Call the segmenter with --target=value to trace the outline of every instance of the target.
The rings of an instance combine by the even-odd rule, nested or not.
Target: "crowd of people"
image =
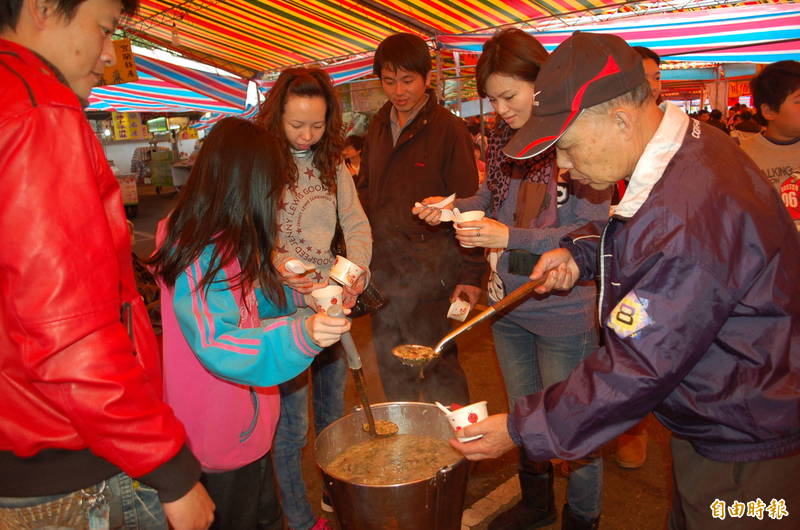
[[[756,112],[743,104],[736,104],[728,110],[727,119],[719,109],[713,109],[710,111],[703,109],[689,115],[691,117],[720,129],[725,133],[733,137],[737,143],[741,144],[743,140],[755,135],[761,132],[763,128],[755,118]]]
[[[175,207],[158,226],[156,252],[145,260],[161,287],[163,337],[160,349],[134,281],[130,240],[118,186],[81,108],[104,68],[115,61],[111,36],[121,16],[135,12],[137,0],[10,0],[0,11],[0,168],[0,230],[10,242],[0,250],[0,395],[0,528],[239,528],[323,530],[332,526],[312,509],[312,500],[330,509],[330,498],[309,499],[300,462],[309,426],[309,391],[317,433],[342,415],[346,370],[339,340],[350,328],[349,318],[329,316],[310,293],[328,284],[338,232],[361,277],[343,288],[341,304],[347,314],[367,286],[378,287],[390,303],[370,317],[372,340],[386,400],[468,404],[472,395],[454,343],[423,369],[403,365],[391,352],[399,344],[434,344],[451,329],[447,307],[459,298],[473,307],[485,288],[491,303],[530,281],[541,281],[534,294],[492,322],[494,344],[508,396],[508,414],[496,414],[463,430],[463,436],[484,435],[480,440],[450,443],[470,460],[494,458],[518,446],[521,500],[490,522],[492,530],[544,527],[558,519],[550,459],[567,460],[570,476],[560,520],[564,529],[599,529],[602,510],[602,462],[597,449],[614,438],[638,448],[618,463],[639,466],[647,440],[641,422],[650,412],[672,432],[673,490],[670,529],[707,527],[710,503],[780,497],[791,512],[800,502],[794,482],[800,471],[800,240],[793,223],[800,186],[800,62],[782,61],[766,67],[752,82],[755,112],[739,108],[725,125],[718,110],[695,119],[660,98],[659,56],[611,35],[576,32],[549,55],[534,37],[516,28],[499,31],[486,42],[476,68],[477,88],[497,113],[492,129],[475,131],[441,105],[431,87],[432,61],[426,42],[405,32],[385,38],[375,51],[373,69],[388,99],[362,137],[343,137],[341,107],[328,75],[318,68],[290,68],[281,73],[254,121],[223,118],[206,137]],[[484,212],[483,219],[449,225],[441,215],[453,209]],[[751,133],[737,145],[723,129]],[[727,527],[747,528],[751,521],[740,519]],[[770,528],[793,527],[789,517]]]

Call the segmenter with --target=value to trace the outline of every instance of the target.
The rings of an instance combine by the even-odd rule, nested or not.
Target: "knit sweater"
[[[347,258],[368,271],[372,252],[372,238],[369,223],[357,195],[352,177],[344,164],[340,165],[337,172],[337,188],[335,197],[329,190],[323,189],[318,170],[313,165],[313,151],[293,152],[298,171],[297,185],[288,187],[283,194],[279,206],[279,225],[278,242],[272,258],[277,267],[294,257],[317,267],[312,273],[312,279],[319,283],[326,278],[335,258],[330,249],[336,225],[337,211],[347,247]]]

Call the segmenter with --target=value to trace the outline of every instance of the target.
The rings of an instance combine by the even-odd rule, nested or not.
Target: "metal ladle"
[[[376,421],[373,416],[370,404],[367,395],[363,372],[361,359],[351,335],[348,331],[341,335],[340,341],[345,351],[347,362],[353,376],[357,392],[367,419],[368,431],[371,436],[376,437],[388,437],[397,433],[399,429],[395,423],[384,420],[380,420]],[[332,317],[345,317],[342,307],[339,305],[333,305],[327,310],[327,314]]]
[[[399,345],[392,349],[392,353],[405,365],[415,367],[422,367],[432,360],[438,358],[445,346],[462,333],[469,330],[474,326],[491,316],[502,311],[520,302],[531,294],[534,289],[544,283],[545,278],[527,282],[503,298],[443,337],[434,347],[412,344]]]

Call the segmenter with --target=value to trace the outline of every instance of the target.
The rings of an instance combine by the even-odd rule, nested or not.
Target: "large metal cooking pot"
[[[315,442],[315,457],[333,502],[339,525],[344,530],[392,529],[405,530],[460,530],[468,474],[467,461],[462,457],[456,464],[441,469],[433,476],[413,482],[388,485],[366,485],[352,483],[327,473],[326,468],[338,455],[351,446],[369,439],[369,435],[361,427],[366,420],[363,411],[359,410],[334,422],[320,433]],[[376,420],[388,420],[398,425],[400,434],[417,434],[448,440],[453,437],[448,421],[434,405],[425,403],[391,402],[371,406]]]

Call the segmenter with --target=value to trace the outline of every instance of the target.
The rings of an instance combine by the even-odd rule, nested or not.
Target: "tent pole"
[[[456,94],[457,100],[456,107],[458,115],[461,116],[462,106],[462,88],[461,73],[460,56],[460,52],[453,52],[454,61],[455,65],[456,83]]]
[[[438,98],[443,104],[445,100],[445,94],[443,78],[443,70],[441,53],[441,49],[437,47],[436,52],[436,82],[437,86]]]
[[[480,133],[481,139],[480,144],[481,156],[482,160],[485,160],[486,136],[486,124],[484,112],[483,99],[479,93],[479,104],[480,126]]]

